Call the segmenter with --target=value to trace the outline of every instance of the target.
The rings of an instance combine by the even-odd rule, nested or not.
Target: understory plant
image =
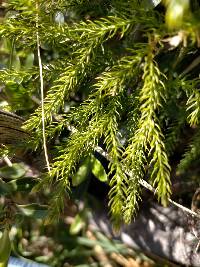
[[[12,0],[3,2],[2,9],[4,13],[0,27],[1,47],[1,69],[0,73],[1,87],[0,97],[2,109],[16,113],[26,120],[22,128],[28,135],[22,145],[40,155],[42,146],[45,160],[40,159],[43,174],[38,181],[35,190],[49,190],[51,196],[47,204],[49,208],[48,223],[57,218],[64,212],[66,199],[73,195],[74,188],[80,187],[93,174],[96,178],[109,185],[108,204],[113,225],[118,228],[123,222],[130,223],[136,213],[141,196],[141,184],[144,179],[153,187],[161,204],[166,206],[171,193],[172,178],[170,173],[183,174],[199,163],[200,144],[199,118],[200,114],[199,69],[199,1],[152,1],[122,0],[67,0],[42,1],[32,0]],[[102,163],[101,157],[107,160],[108,166]],[[19,143],[11,151],[18,150]],[[179,16],[175,11],[177,7],[180,11]],[[98,191],[98,187],[92,191]],[[182,148],[177,150],[178,145]]]

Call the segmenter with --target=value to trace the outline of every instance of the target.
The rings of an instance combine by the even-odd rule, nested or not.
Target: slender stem
[[[36,8],[38,12],[37,11],[36,18],[36,26],[37,32],[36,30],[37,48],[38,61],[39,69],[40,83],[41,99],[41,103],[42,121],[42,127],[43,141],[43,145],[45,157],[46,162],[47,166],[48,172],[50,172],[50,167],[48,155],[47,145],[46,141],[45,126],[45,120],[44,103],[44,87],[43,74],[43,70],[41,56],[40,51],[40,47],[39,30],[38,32],[39,24],[39,8],[37,0],[36,3]]]
[[[3,159],[8,166],[11,167],[14,165],[12,163],[8,157],[9,156],[3,156]]]

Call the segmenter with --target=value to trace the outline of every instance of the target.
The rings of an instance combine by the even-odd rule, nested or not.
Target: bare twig
[[[3,159],[8,166],[11,167],[12,167],[13,164],[12,163],[8,157],[9,156],[3,156]]]
[[[198,253],[200,246],[200,240],[199,240],[197,245],[195,249],[195,252]]]
[[[40,79],[40,84],[41,98],[41,102],[42,120],[42,125],[43,141],[43,145],[45,157],[46,162],[48,171],[50,172],[50,167],[48,155],[46,140],[45,127],[45,120],[44,103],[44,90],[43,73],[42,63],[40,51],[40,47],[39,30],[38,32],[39,24],[39,8],[37,0],[36,2],[36,8],[38,12],[37,11],[36,18],[36,26],[37,32],[36,30],[37,48],[38,60]]]
[[[190,71],[191,73],[191,69],[192,70],[200,64],[200,56],[199,56],[195,58],[192,62],[180,75],[180,77],[182,77],[189,73]]]

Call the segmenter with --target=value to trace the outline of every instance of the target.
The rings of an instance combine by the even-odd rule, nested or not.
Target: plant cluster
[[[44,141],[44,125],[48,152],[55,155],[50,166],[50,172],[47,172],[40,183],[43,188],[53,188],[50,204],[49,220],[57,218],[64,209],[65,197],[73,191],[73,186],[80,186],[84,179],[89,178],[88,169],[110,186],[108,197],[111,216],[116,228],[123,222],[130,223],[137,209],[141,197],[140,180],[145,178],[155,188],[159,199],[163,205],[167,205],[171,192],[171,177],[172,161],[175,154],[178,142],[184,142],[185,136],[181,134],[189,129],[191,141],[186,145],[179,165],[175,166],[180,173],[184,173],[190,166],[198,161],[200,132],[199,128],[200,102],[198,67],[199,61],[199,6],[196,0],[190,6],[188,1],[164,1],[156,7],[135,0],[123,1],[113,0],[107,1],[69,0],[42,1],[32,0],[11,0],[4,3],[6,14],[0,27],[2,68],[0,72],[2,91],[2,105],[4,109],[16,112],[28,119],[23,128],[34,137],[29,146],[36,150]],[[109,160],[108,173],[106,174],[95,152],[99,146],[104,150]],[[174,18],[173,4],[182,8],[181,16]],[[40,89],[42,80],[45,97],[43,106],[40,105]],[[39,61],[41,56],[43,74],[41,82]],[[80,173],[82,175],[81,182],[74,181]],[[36,53],[39,45],[40,55]]]

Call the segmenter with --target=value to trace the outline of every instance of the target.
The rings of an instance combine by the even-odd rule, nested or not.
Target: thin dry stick
[[[199,240],[195,249],[195,252],[198,253],[200,246],[200,240]]]
[[[2,159],[3,159],[6,164],[10,167],[14,166],[13,165],[11,161],[10,160],[7,155],[3,155]],[[1,144],[1,147],[5,148],[5,145]],[[0,180],[1,182],[1,178]]]
[[[8,157],[9,156],[3,156],[3,159],[8,166],[11,167],[14,165],[12,163]]]
[[[176,202],[169,198],[168,197],[168,201],[175,206],[181,209],[185,212],[188,213],[193,216],[200,218],[200,217],[197,213],[182,205]],[[155,194],[156,194],[156,190],[148,183],[145,180],[141,179],[140,179],[139,183],[144,187],[149,190]]]
[[[195,212],[184,206],[176,202],[169,198],[168,199],[169,202],[183,211],[191,215],[192,216],[196,217],[200,219],[200,215],[199,215]],[[144,180],[142,179],[140,179],[139,182],[141,185],[147,189],[155,194],[156,194],[156,192],[155,188],[154,188],[148,183]],[[96,151],[100,153],[103,156],[110,161],[112,160],[109,156],[107,152],[105,152],[102,148],[98,146],[96,149]],[[130,172],[125,171],[128,176],[132,176],[132,173]]]
[[[43,73],[42,62],[41,58],[40,49],[40,43],[38,27],[39,27],[39,8],[37,0],[36,2],[36,10],[38,11],[36,15],[36,26],[37,32],[36,30],[37,48],[38,60],[39,70],[40,82],[41,100],[41,104],[42,122],[42,127],[43,141],[43,145],[45,157],[46,162],[47,166],[48,172],[50,172],[50,167],[48,155],[46,140],[45,127],[45,120],[44,103],[44,90]]]

